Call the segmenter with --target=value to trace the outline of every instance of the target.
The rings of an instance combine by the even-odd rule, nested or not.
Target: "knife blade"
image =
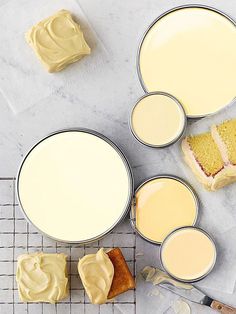
[[[204,305],[210,306],[213,300],[213,299],[204,294],[204,293],[195,287],[193,285],[191,289],[177,288],[173,283],[163,282],[158,285],[160,286],[192,302],[198,303]]]
[[[157,268],[147,266],[143,269],[141,273],[144,279],[148,282],[150,282],[154,285],[158,285],[163,288],[168,290],[188,300],[196,303],[211,307],[212,308],[223,314],[236,314],[236,308],[231,307],[213,299],[205,294],[200,290],[194,286],[190,284],[183,283],[171,278],[169,275],[162,271]]]

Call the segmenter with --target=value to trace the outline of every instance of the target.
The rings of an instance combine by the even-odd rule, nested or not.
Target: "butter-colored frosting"
[[[18,257],[17,269],[16,278],[17,281],[20,299],[24,302],[45,302],[54,303],[68,296],[68,282],[66,264],[66,255],[62,254],[52,254],[40,252],[35,252],[37,253],[25,254]]]
[[[187,289],[185,290],[190,290],[192,289],[192,285],[185,283],[183,283],[171,278],[168,274],[157,268],[151,267],[152,266],[147,266],[142,269],[141,274],[143,277],[147,282],[151,282],[154,286],[163,283],[169,283],[173,285],[178,288]]]
[[[101,248],[96,254],[89,254],[80,259],[78,265],[78,271],[84,287],[88,296],[92,304],[102,304],[106,302],[108,294],[110,290],[114,274],[114,268],[112,263],[105,251]]]
[[[73,20],[70,12],[65,10],[60,10],[59,12],[41,21],[30,29],[26,34],[26,39],[35,52],[37,56],[46,67],[49,72],[57,72],[61,70],[71,63],[78,61],[84,56],[90,54],[90,49],[85,40],[79,25]]]
[[[168,283],[173,285],[178,288],[187,290],[191,290],[193,286],[189,284],[180,282],[171,278],[168,274],[160,270],[160,269],[149,266],[145,266],[141,272],[141,274],[143,277],[147,282],[151,282],[154,286],[158,285],[162,283]],[[191,312],[190,306],[187,303],[180,299],[179,299],[172,305],[173,311],[174,309],[175,314],[190,314]],[[155,293],[150,295],[151,296],[155,296],[160,294],[159,290]]]

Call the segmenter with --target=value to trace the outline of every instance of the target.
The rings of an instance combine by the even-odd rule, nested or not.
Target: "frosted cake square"
[[[19,294],[21,301],[26,302],[42,302],[55,303],[67,297],[69,292],[68,288],[68,284],[66,255],[61,253],[62,254],[52,254],[40,252],[28,254],[23,254],[18,257],[17,262],[17,266],[16,279],[18,287]]]
[[[79,60],[84,56],[90,54],[90,49],[84,38],[84,36],[79,24],[74,21],[69,11],[65,10],[61,10],[53,15],[41,21],[30,29],[26,34],[26,40],[33,49],[39,59],[49,72],[57,72],[62,70],[69,64],[73,63]]]

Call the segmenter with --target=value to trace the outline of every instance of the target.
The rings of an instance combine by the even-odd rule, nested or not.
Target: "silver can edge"
[[[131,134],[135,137],[137,141],[144,145],[152,148],[156,148],[160,149],[168,147],[176,143],[181,139],[182,139],[185,133],[187,126],[187,117],[184,108],[177,98],[170,94],[162,91],[156,91],[154,92],[147,92],[136,101],[131,111],[129,119],[129,128],[131,132]],[[132,116],[135,109],[139,102],[143,99],[152,95],[162,95],[171,98],[178,106],[180,108],[184,118],[184,121],[182,131],[174,139],[167,143],[162,145],[155,145],[147,143],[138,137],[133,128],[132,121]]]
[[[145,38],[149,31],[155,24],[157,22],[162,18],[167,15],[178,10],[188,8],[200,8],[205,9],[216,12],[226,18],[236,27],[236,20],[226,13],[221,10],[214,7],[202,4],[188,4],[184,5],[180,5],[172,8],[164,12],[160,15],[154,20],[152,22],[147,28],[143,34],[142,33],[141,39],[139,42],[138,48],[136,56],[136,68],[140,84],[141,84],[142,88],[145,93],[148,93],[147,89],[142,78],[140,66],[140,54],[142,46],[143,43]],[[224,108],[221,108],[216,112],[204,115],[187,115],[187,118],[193,119],[197,119],[205,117],[210,116],[217,113],[218,112]],[[236,101],[236,96],[230,103],[225,105],[226,106],[230,105],[235,99]]]
[[[212,236],[205,230],[199,227],[193,226],[183,226],[172,231],[164,240],[161,245],[159,255],[162,267],[169,276],[174,279],[181,282],[186,283],[192,283],[197,282],[203,279],[208,275],[210,274],[214,267],[216,263],[217,255],[217,247],[215,242]],[[206,235],[213,245],[215,249],[215,256],[214,261],[210,269],[203,275],[195,279],[191,280],[186,280],[176,277],[168,272],[164,265],[162,258],[162,249],[164,246],[164,242],[176,232],[180,231],[178,230],[188,229],[190,229],[188,228],[201,231],[204,235]]]
[[[177,176],[173,175],[166,174],[162,174],[160,175],[156,175],[142,181],[140,185],[135,189],[134,194],[133,200],[132,204],[135,200],[135,196],[139,189],[147,183],[153,180],[162,178],[166,178],[173,179],[181,183],[192,193],[196,207],[196,216],[193,224],[192,227],[196,226],[197,222],[198,222],[200,207],[200,201],[198,196],[196,192],[188,182],[187,182],[183,179]],[[133,213],[131,205],[130,216],[130,222],[131,226],[136,233],[142,238],[148,242],[153,244],[160,245],[162,244],[162,242],[158,242],[150,239],[145,236],[140,232],[136,226],[136,217],[133,217]]]
[[[134,190],[134,179],[132,169],[130,164],[127,158],[121,149],[111,140],[107,137],[100,133],[94,130],[86,128],[68,128],[60,130],[51,133],[44,137],[31,147],[27,152],[23,158],[18,169],[16,179],[16,193],[17,199],[19,203],[19,206],[23,215],[27,222],[34,226],[42,235],[59,242],[71,244],[84,245],[97,241],[103,238],[107,235],[112,232],[112,231],[127,215],[130,209],[131,203],[133,198]],[[27,215],[24,210],[20,199],[19,190],[19,179],[21,170],[24,163],[26,159],[33,149],[39,144],[45,140],[50,137],[65,132],[82,132],[90,134],[98,137],[106,142],[114,148],[121,158],[126,168],[130,183],[129,200],[128,198],[127,203],[121,215],[117,221],[110,228],[100,235],[96,237],[87,240],[77,241],[68,241],[52,237],[41,230],[31,221]]]

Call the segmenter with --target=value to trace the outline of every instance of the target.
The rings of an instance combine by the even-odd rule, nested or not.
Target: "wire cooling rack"
[[[121,224],[110,234],[101,240],[85,246],[71,245],[55,241],[43,236],[31,225],[26,222],[17,203],[15,192],[15,178],[0,178],[0,314],[21,314],[25,313],[42,314],[75,314],[84,314],[82,313],[91,314],[119,314],[117,313],[136,314],[136,290],[131,290],[118,297],[112,302],[100,306],[90,304],[78,276],[77,267],[78,259],[86,254],[95,252],[101,247],[107,248],[116,247],[120,247],[124,255],[132,274],[135,275],[136,237],[127,220]],[[40,251],[55,253],[56,252],[62,252],[68,255],[68,272],[70,283],[70,292],[68,298],[54,305],[45,303],[23,303],[19,300],[16,281],[15,278],[17,262],[17,257],[22,253]]]

